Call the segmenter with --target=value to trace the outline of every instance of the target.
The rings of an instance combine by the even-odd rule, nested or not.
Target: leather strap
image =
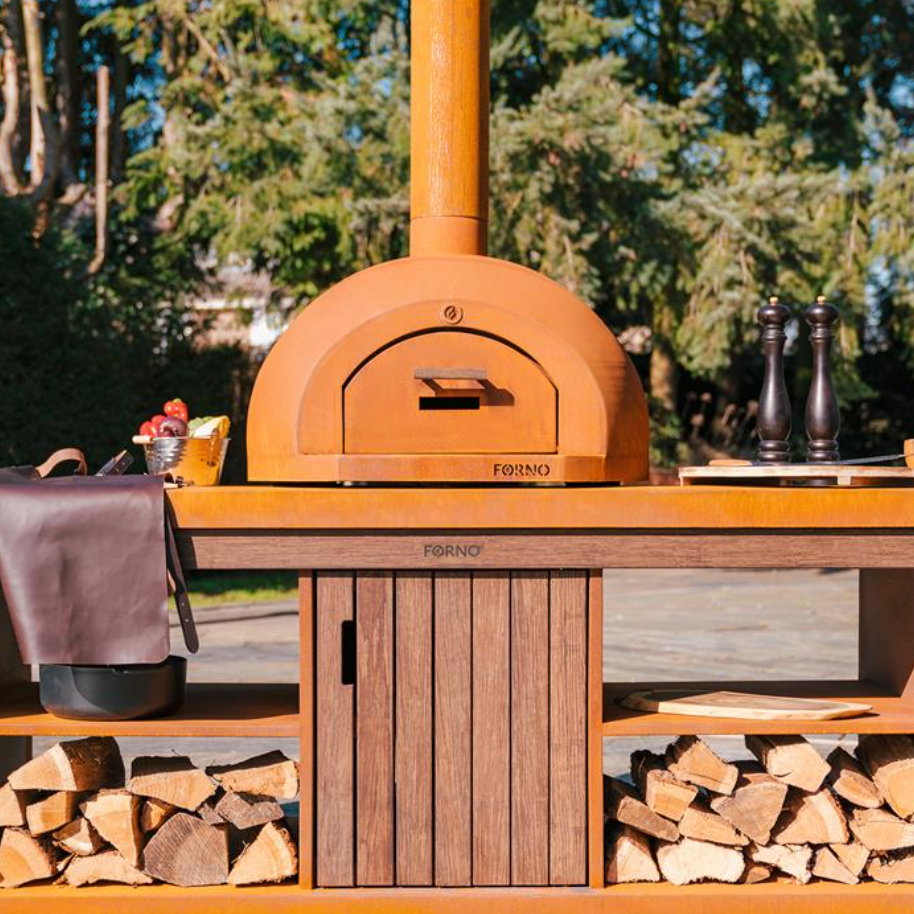
[[[199,641],[192,609],[180,561],[171,520],[166,509],[165,521],[166,553],[167,568],[170,580],[174,587],[174,595],[178,614],[186,646],[191,653],[197,653],[199,649]]]
[[[77,475],[87,475],[87,463],[84,455],[81,450],[74,448],[65,448],[54,452],[41,464],[35,468],[38,474],[41,478],[45,478],[51,473],[62,463],[72,461],[78,464]]]

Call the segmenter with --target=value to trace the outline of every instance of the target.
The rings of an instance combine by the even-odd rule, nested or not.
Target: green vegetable
[[[207,416],[205,417],[198,417],[193,419],[188,422],[188,435],[193,435],[194,431],[204,424],[219,417]]]

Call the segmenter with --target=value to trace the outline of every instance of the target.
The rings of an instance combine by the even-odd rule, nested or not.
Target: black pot
[[[39,670],[40,700],[45,710],[59,718],[101,721],[129,720],[173,714],[184,704],[186,679],[186,661],[184,657],[170,656],[159,664],[108,665],[41,665]]]

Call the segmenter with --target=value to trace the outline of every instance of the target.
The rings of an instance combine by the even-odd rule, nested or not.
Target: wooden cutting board
[[[727,691],[701,692],[686,690],[648,690],[634,692],[620,699],[618,704],[633,710],[681,715],[761,720],[827,720],[859,716],[871,710],[872,705],[821,699],[811,699],[743,693]]]
[[[866,487],[914,486],[914,468],[893,466],[816,465],[796,464],[762,466],[736,461],[714,461],[706,466],[681,467],[679,471],[680,485],[713,484],[795,485],[826,481],[839,486]]]

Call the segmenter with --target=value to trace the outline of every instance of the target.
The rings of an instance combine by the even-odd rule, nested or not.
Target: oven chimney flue
[[[411,12],[411,199],[410,254],[485,254],[488,216],[489,29],[489,0],[413,0]]]

